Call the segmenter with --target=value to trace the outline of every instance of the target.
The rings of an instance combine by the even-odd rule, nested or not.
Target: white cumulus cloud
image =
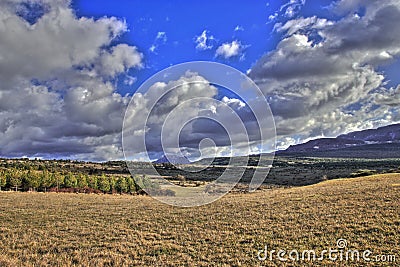
[[[238,56],[242,55],[242,54],[244,47],[239,41],[235,40],[230,43],[224,43],[216,49],[216,56],[222,57],[226,59],[230,59],[229,58]]]
[[[199,50],[208,50],[213,48],[215,41],[215,39],[213,35],[210,35],[208,31],[206,30],[204,30],[201,35],[195,37],[196,49]]]
[[[331,7],[332,12],[339,8],[347,14],[339,21],[330,21],[315,16],[290,20],[283,24],[275,24],[275,30],[286,34],[274,50],[267,53],[257,61],[249,73],[267,96],[276,119],[277,131],[281,139],[281,144],[293,143],[292,136],[297,136],[296,141],[300,142],[309,138],[321,136],[334,136],[346,132],[389,124],[400,120],[399,114],[398,89],[385,89],[385,76],[379,69],[380,64],[389,64],[400,55],[400,30],[397,26],[400,22],[400,3],[396,1],[362,1],[342,0],[337,6]],[[365,16],[353,15],[360,7],[365,8]]]
[[[22,0],[0,2],[0,156],[61,157],[101,160],[122,158],[120,139],[123,115],[130,98],[118,93],[113,80],[131,68],[140,68],[142,64],[142,55],[136,47],[117,43],[117,38],[127,30],[126,23],[114,17],[97,19],[84,17],[78,18],[70,7],[70,1],[64,0],[49,1],[45,0],[31,0],[28,5]]]

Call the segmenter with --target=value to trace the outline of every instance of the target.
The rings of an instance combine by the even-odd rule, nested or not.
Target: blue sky
[[[351,131],[377,127],[399,122],[400,78],[398,71],[400,67],[400,4],[398,0],[367,1],[355,0],[320,1],[312,0],[252,1],[144,1],[122,0],[117,1],[65,0],[14,0],[0,2],[0,157],[13,157],[67,158],[89,160],[110,160],[123,158],[121,139],[121,131],[126,110],[130,101],[134,103],[132,118],[140,122],[146,118],[140,117],[152,108],[148,106],[155,98],[167,94],[160,101],[156,123],[146,134],[150,140],[156,140],[159,133],[151,131],[159,128],[168,114],[164,113],[197,96],[220,100],[220,104],[208,106],[209,110],[218,119],[227,118],[227,110],[222,106],[228,106],[243,118],[254,146],[259,148],[257,134],[251,134],[251,127],[257,123],[250,114],[245,100],[214,85],[200,74],[185,73],[178,79],[154,86],[152,94],[134,93],[148,78],[167,67],[184,62],[200,60],[224,63],[245,73],[255,82],[268,102],[274,116],[277,135],[277,148],[282,149],[294,144],[323,136],[332,137]],[[224,142],[218,132],[211,132],[212,125],[199,124],[188,132],[181,145],[189,151],[203,136]],[[207,86],[194,87],[168,94],[171,83],[194,81],[208,82]],[[157,140],[152,145],[154,155],[162,155]],[[226,147],[216,145],[220,155],[226,153]],[[199,111],[190,108],[186,114],[200,115]],[[256,98],[251,100],[254,105],[259,104]]]
[[[269,14],[273,14],[279,5],[269,6],[264,1],[258,1],[251,5],[238,1],[229,2],[223,1],[198,1],[194,2],[182,1],[134,1],[122,0],[117,3],[109,1],[97,1],[95,6],[92,1],[76,1],[74,5],[79,16],[94,16],[98,18],[111,15],[125,19],[130,31],[125,34],[120,41],[135,44],[145,56],[145,69],[141,70],[137,76],[139,84],[153,74],[171,65],[193,60],[210,60],[228,63],[242,71],[247,71],[251,66],[266,50],[271,49],[276,45],[276,41],[270,34],[274,23],[267,23]],[[238,57],[228,60],[215,57],[215,52],[219,44],[238,40],[245,46],[249,46],[244,50],[245,55],[242,59]],[[197,50],[195,41],[197,36],[201,35],[206,30],[208,36],[214,36],[215,40],[209,42],[212,48],[204,50]],[[165,33],[164,37],[157,39],[159,33]],[[154,44],[155,48],[154,52],[149,50]],[[268,38],[260,38],[256,36],[264,36]],[[232,14],[227,16],[222,14]]]
[[[289,19],[285,14],[287,1],[185,1],[181,0],[169,1],[142,1],[120,0],[116,2],[101,0],[95,2],[88,0],[73,1],[73,6],[78,16],[101,18],[105,16],[114,16],[126,20],[129,30],[119,41],[134,44],[144,55],[145,68],[132,73],[138,80],[136,87],[156,72],[175,64],[198,60],[214,61],[228,64],[244,72],[250,69],[260,57],[268,51],[274,49],[281,38],[282,34],[274,32],[274,25],[279,22],[283,22]],[[304,16],[317,14],[334,19],[335,15],[326,11],[325,7],[331,5],[332,1],[307,1],[293,16]],[[224,43],[230,43],[237,40],[244,46],[243,51],[237,56],[228,59],[215,55],[218,47]],[[202,50],[196,49],[196,38],[201,35],[205,30],[208,36],[215,38],[209,42],[210,49]],[[154,51],[149,50],[154,47]]]

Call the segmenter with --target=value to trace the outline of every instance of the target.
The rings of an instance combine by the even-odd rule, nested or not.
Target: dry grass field
[[[359,178],[332,180],[309,186],[281,189],[272,189],[249,194],[230,194],[210,205],[196,208],[177,208],[161,204],[148,196],[67,194],[47,193],[0,193],[0,266],[276,266],[400,266],[400,174],[387,174]],[[338,238],[347,239],[349,249],[371,250],[374,255],[396,255],[396,262],[332,261],[327,259],[323,261],[281,262],[277,259],[262,261],[257,260],[257,252],[267,245],[269,249],[300,250],[322,250],[335,247]]]

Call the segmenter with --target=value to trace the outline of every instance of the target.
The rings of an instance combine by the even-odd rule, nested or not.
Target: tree
[[[110,191],[110,183],[108,177],[103,174],[99,177],[98,178],[98,189],[102,191],[104,193],[106,193]]]
[[[75,175],[70,172],[68,172],[66,176],[65,174],[64,185],[67,188],[76,188],[77,186],[77,179]]]
[[[64,175],[63,175],[59,173],[54,173],[53,176],[54,174],[54,178],[55,184],[57,188],[57,193],[59,189],[64,183]]]
[[[78,188],[83,188],[88,187],[87,176],[82,174],[81,172],[79,175],[78,173],[77,180],[77,184]]]
[[[23,186],[27,191],[29,188],[30,192],[33,188],[34,192],[40,185],[41,184],[40,177],[36,171],[29,170],[26,172],[24,172],[23,177],[22,184],[23,182]]]
[[[128,189],[127,192],[131,193],[135,193],[137,191],[137,187],[135,182],[133,178],[130,176],[128,177],[126,177],[127,185]]]
[[[114,176],[110,176],[109,179],[110,186],[110,190],[113,191],[117,190],[118,192],[117,185],[117,180]]]
[[[117,181],[116,184],[116,190],[120,192],[121,194],[124,193],[128,192],[128,184],[125,178],[126,177],[120,176]]]
[[[87,182],[89,187],[93,189],[98,189],[98,181],[97,176],[93,175],[87,175],[85,174]]]
[[[138,192],[141,189],[160,189],[160,185],[157,183],[152,182],[150,178],[146,177],[145,175],[139,176],[138,175],[134,177]]]
[[[54,183],[55,182],[55,178],[54,174],[50,174],[46,169],[41,173],[41,187],[44,188],[45,193],[47,190],[47,188],[51,187]]]
[[[8,175],[7,179],[10,186],[16,189],[14,190],[17,191],[18,191],[18,189],[22,184],[22,173],[20,171],[13,169],[8,173]]]
[[[0,173],[0,192],[2,189],[2,187],[5,187],[7,182],[6,176],[6,172],[3,170],[1,170]]]

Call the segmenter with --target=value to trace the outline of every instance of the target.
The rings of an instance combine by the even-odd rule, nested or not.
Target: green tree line
[[[50,190],[55,191],[65,189],[90,189],[103,192],[104,193],[135,193],[149,184],[147,177],[135,177],[134,180],[131,176],[115,175],[91,175],[83,173],[63,172],[50,172],[46,170],[37,170],[9,168],[2,168],[0,171],[0,190],[29,191],[37,191],[46,192]]]

